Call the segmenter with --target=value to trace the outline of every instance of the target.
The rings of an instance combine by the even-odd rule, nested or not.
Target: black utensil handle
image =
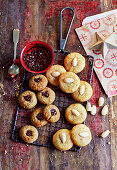
[[[64,51],[65,46],[67,41],[70,30],[74,20],[75,14],[74,9],[71,7],[66,7],[62,9],[60,13],[60,50],[63,51]],[[70,25],[65,39],[62,39],[62,12],[65,10],[68,9],[72,11],[73,13],[72,19]]]

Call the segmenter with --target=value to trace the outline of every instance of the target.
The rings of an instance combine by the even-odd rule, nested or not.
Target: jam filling
[[[24,95],[24,99],[27,101],[30,101],[31,100],[31,96],[29,95],[25,96]]]
[[[43,92],[42,91],[42,96],[47,97],[49,97],[49,92],[47,91]]]
[[[40,82],[41,80],[41,78],[35,78],[34,81],[36,82]]]
[[[46,69],[51,63],[52,59],[50,55],[48,53],[46,49],[44,49],[41,47],[37,45],[38,46],[35,46],[31,49],[27,51],[24,55],[23,59],[27,68],[33,71],[42,71]]]
[[[28,136],[33,136],[33,134],[31,130],[28,130],[26,134]]]
[[[55,116],[57,113],[55,109],[51,109],[50,111],[52,116]]]
[[[41,114],[40,112],[36,117],[37,119],[41,121],[42,120],[44,119],[43,116],[42,112]]]

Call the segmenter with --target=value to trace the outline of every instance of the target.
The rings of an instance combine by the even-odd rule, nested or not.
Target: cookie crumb
[[[110,145],[112,143],[108,142],[106,143]]]
[[[3,89],[3,85],[4,84],[0,83],[0,89]]]

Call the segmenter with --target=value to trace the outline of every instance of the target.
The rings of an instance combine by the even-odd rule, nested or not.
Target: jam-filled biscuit
[[[18,99],[20,104],[23,108],[30,109],[34,107],[37,103],[37,99],[35,93],[28,90],[29,91],[23,91],[25,92],[21,93]]]
[[[85,107],[82,105],[77,103],[75,104],[71,104],[70,107],[69,105],[65,111],[65,116],[67,121],[70,123],[75,125],[76,124],[80,124],[84,122],[87,116],[87,113]]]
[[[41,91],[42,90],[47,86],[48,82],[47,78],[43,75],[41,74],[34,76],[29,80],[29,87],[34,90],[37,91]]]
[[[71,138],[74,144],[78,146],[85,146],[89,144],[92,138],[91,132],[89,128],[85,125],[84,124],[80,124],[75,126],[74,126],[71,131]]]
[[[82,71],[84,69],[85,65],[85,59],[81,54],[73,52],[73,53],[68,54],[65,58],[64,61],[64,65],[66,70],[71,72],[78,73]]]
[[[73,94],[72,92],[72,96],[76,101],[83,102],[84,102],[90,99],[93,93],[93,91],[91,85],[85,81],[80,81],[80,85],[78,89],[77,88],[77,92],[76,90]]]
[[[47,70],[46,74],[47,80],[48,78],[49,83],[55,86],[56,86],[60,85],[58,83],[58,79],[60,75],[61,74],[66,72],[65,68],[63,66],[59,65],[55,65],[51,66],[52,67],[48,70]]]
[[[45,88],[45,89],[37,93],[37,97],[40,103],[45,104],[50,104],[54,102],[55,98],[55,92],[51,89],[48,87]]]
[[[44,117],[43,112],[43,108],[39,108],[35,110],[31,113],[31,122],[34,126],[39,127],[46,125],[48,122]]]
[[[27,143],[31,143],[35,142],[38,138],[38,133],[37,129],[33,126],[29,125],[24,125],[26,126],[21,127],[20,132],[20,137]]]
[[[61,90],[67,93],[71,93],[75,92],[78,88],[80,84],[80,79],[79,78],[75,73],[71,72],[65,72],[67,73],[62,73],[59,77],[59,86]]]
[[[45,119],[49,121],[50,122],[57,122],[60,118],[60,112],[58,108],[54,105],[48,105],[44,108],[43,112]]]
[[[73,147],[73,143],[71,139],[71,134],[70,130],[65,129],[61,129],[57,131],[53,136],[53,143],[56,148],[63,151],[71,149]]]

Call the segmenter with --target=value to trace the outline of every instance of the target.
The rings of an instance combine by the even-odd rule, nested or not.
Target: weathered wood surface
[[[9,81],[7,73],[7,68],[11,65],[12,61],[13,52],[12,33],[13,28],[19,28],[21,32],[20,35],[20,42],[18,48],[18,56],[20,55],[20,51],[25,44],[30,41],[35,40],[39,40],[44,41],[50,44],[55,49],[59,49],[59,13],[62,8],[66,6],[70,6],[74,7],[76,15],[75,20],[68,39],[66,50],[74,51],[78,51],[83,54],[84,52],[82,47],[75,33],[74,29],[80,26],[83,19],[88,16],[103,12],[108,10],[117,8],[117,4],[116,0],[69,0],[71,1],[63,0],[65,1],[51,0],[6,0],[7,1],[0,0],[0,74],[0,82],[4,84],[4,89],[7,94],[0,98],[0,165],[0,169],[3,170],[11,169],[16,170],[44,170],[46,169],[51,170],[55,169],[70,170],[111,170],[111,169],[115,170],[117,166],[117,119],[116,115],[117,101],[117,97],[107,98],[94,72],[93,79],[92,84],[94,93],[90,103],[97,105],[97,100],[100,96],[104,96],[106,103],[108,103],[110,107],[109,111],[109,115],[105,117],[100,117],[100,108],[95,116],[88,115],[86,123],[91,129],[93,137],[91,144],[85,147],[78,153],[69,151],[64,153],[54,149],[43,147],[29,146],[22,144],[13,142],[11,139],[12,126],[13,126],[16,108],[17,101],[16,94],[18,89],[16,85]],[[100,139],[98,135],[105,129],[110,129],[111,133],[109,138],[104,139]],[[65,17],[65,23],[69,24],[69,17]],[[64,33],[66,29],[64,24]],[[107,144],[109,142],[112,144]]]

